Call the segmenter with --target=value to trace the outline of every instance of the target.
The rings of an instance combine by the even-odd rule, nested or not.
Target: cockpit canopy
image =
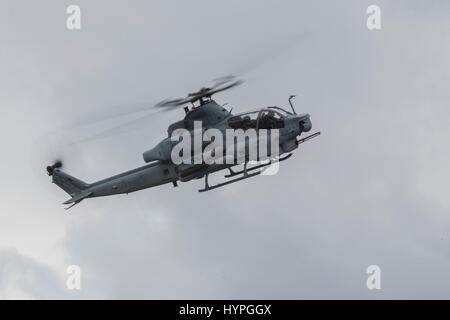
[[[290,113],[280,108],[274,107],[270,107],[261,110],[250,112],[244,113],[230,117],[228,120],[228,124],[231,128],[236,129],[241,129],[246,130],[251,128],[256,129],[279,129],[284,128],[284,120],[289,113]]]

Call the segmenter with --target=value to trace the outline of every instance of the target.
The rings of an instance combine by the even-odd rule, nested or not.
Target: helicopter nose
[[[302,132],[309,132],[312,128],[312,124],[310,118],[310,117],[307,113],[300,118],[299,125],[301,133]]]

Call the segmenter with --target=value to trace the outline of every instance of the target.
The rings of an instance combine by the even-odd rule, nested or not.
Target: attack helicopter
[[[259,175],[275,162],[285,161],[292,156],[292,152],[301,144],[320,135],[320,131],[301,138],[302,133],[308,133],[312,128],[310,114],[297,114],[292,103],[293,95],[288,98],[291,111],[275,106],[266,107],[253,111],[234,114],[229,110],[212,99],[213,95],[235,87],[244,82],[231,76],[219,79],[212,87],[204,87],[184,98],[167,100],[158,103],[154,107],[166,111],[183,107],[185,114],[183,119],[173,123],[168,128],[168,136],[153,148],[144,152],[143,157],[146,165],[107,178],[93,183],[87,183],[70,175],[62,170],[62,161],[57,161],[46,168],[48,175],[52,177],[52,181],[72,197],[63,203],[68,209],[88,198],[100,197],[121,194],[127,194],[140,190],[170,183],[176,188],[179,182],[184,182],[204,178],[204,187],[198,192],[204,192]],[[250,161],[248,150],[244,148],[244,154],[240,162],[196,163],[175,163],[172,159],[173,148],[179,143],[181,139],[174,139],[174,133],[181,129],[191,133],[195,131],[195,123],[202,123],[202,130],[213,128],[222,132],[226,130],[253,130],[257,132],[276,129],[279,134],[277,142],[278,154],[268,154],[266,158],[260,161]],[[226,169],[225,181],[214,185],[208,183],[208,175]],[[201,151],[208,145],[203,143]],[[243,163],[243,169],[239,168]]]

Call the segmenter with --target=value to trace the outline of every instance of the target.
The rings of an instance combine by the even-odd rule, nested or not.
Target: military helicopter
[[[169,110],[184,106],[185,115],[182,120],[172,123],[168,128],[168,137],[164,139],[153,148],[143,153],[143,158],[147,165],[92,183],[87,183],[68,174],[62,170],[62,161],[57,161],[51,165],[47,166],[47,174],[52,177],[52,181],[72,197],[62,204],[69,205],[66,210],[86,199],[90,198],[130,193],[144,189],[170,183],[177,187],[179,181],[184,182],[204,178],[206,184],[199,192],[209,191],[233,183],[259,175],[266,168],[276,161],[280,162],[286,160],[292,156],[292,152],[301,144],[320,135],[320,131],[300,139],[300,134],[311,131],[312,125],[309,114],[297,114],[292,104],[293,94],[288,99],[292,112],[276,106],[272,106],[253,111],[236,114],[232,114],[232,109],[228,110],[212,99],[213,95],[240,85],[243,81],[230,76],[219,79],[212,87],[204,87],[184,98],[162,101],[154,106],[162,110]],[[254,130],[258,132],[264,129],[279,129],[279,153],[275,155],[269,155],[265,161],[260,161],[250,167],[251,162],[245,153],[242,162],[244,169],[238,169],[241,163],[233,162],[220,163],[178,164],[172,161],[171,152],[178,142],[171,135],[179,129],[184,129],[190,132],[194,132],[194,124],[200,122],[204,129],[213,128],[223,131],[230,129]],[[208,184],[209,174],[228,169],[224,182],[213,185]],[[202,149],[207,145],[202,144]]]

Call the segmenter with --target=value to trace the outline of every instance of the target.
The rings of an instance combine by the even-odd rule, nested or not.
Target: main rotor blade
[[[216,83],[210,88],[206,88],[204,87],[197,92],[191,93],[185,98],[164,100],[154,106],[157,108],[163,108],[167,111],[175,109],[176,107],[192,103],[204,97],[208,97],[216,93],[230,89],[243,83],[243,80],[234,80],[237,77],[233,76],[225,76],[217,79]],[[231,80],[235,81],[225,86],[222,85],[230,82]]]
[[[110,108],[103,108],[75,121],[69,124],[69,128],[73,128],[92,125],[100,122],[107,121],[146,112],[155,109],[151,107],[159,108],[159,110],[148,115],[127,122],[78,141],[79,142],[94,140],[125,132],[127,128],[138,124],[142,119],[146,119],[162,111],[170,111],[176,109],[177,107],[191,103],[202,97],[218,93],[232,88],[238,85],[242,84],[243,80],[238,80],[235,74],[224,76],[213,80],[213,85],[209,87],[208,91],[195,93],[191,96],[183,98],[164,100],[157,104],[147,103],[143,103],[123,106],[117,106]],[[297,40],[300,36],[304,36],[306,32],[302,32],[280,40],[277,46],[271,45],[270,49],[259,58],[253,58],[242,65],[237,70],[237,74],[247,74],[251,72],[284,53],[293,49],[299,44]],[[233,80],[231,84],[225,85]],[[274,46],[277,50],[273,50]]]
[[[234,80],[234,81],[238,79],[238,76],[233,74],[231,74],[229,75],[224,76],[214,79],[213,80],[214,84],[211,88],[211,89],[215,89],[220,86],[224,84]]]
[[[136,103],[134,104],[118,105],[110,107],[103,107],[94,111],[89,112],[84,116],[78,118],[68,124],[68,128],[73,128],[87,126],[102,122],[121,118],[130,116],[136,114],[152,111],[153,104],[149,103]]]
[[[126,122],[101,131],[95,134],[79,139],[72,141],[67,145],[73,145],[87,142],[95,140],[102,139],[138,130],[145,127],[144,124],[149,122],[151,117],[155,116],[160,111],[156,111],[141,117],[130,120]]]
[[[190,102],[190,98],[183,98],[179,99],[167,99],[160,102],[155,105],[153,106],[157,108],[175,107],[180,106],[186,104]]]
[[[243,81],[245,80],[238,80],[224,87],[209,91],[207,94],[208,95],[213,95],[213,94],[227,90],[240,85],[245,82]]]

